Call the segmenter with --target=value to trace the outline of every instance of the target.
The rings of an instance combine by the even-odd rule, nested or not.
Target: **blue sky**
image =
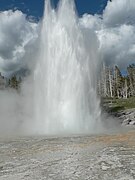
[[[10,9],[18,9],[25,13],[25,14],[36,17],[38,20],[41,16],[42,18],[44,5],[44,0],[0,0],[0,11],[2,11]],[[94,13],[101,14],[106,5],[106,4],[108,0],[76,0],[76,5],[78,13],[80,16],[85,13],[96,14]],[[55,5],[57,4],[58,0],[52,0]]]

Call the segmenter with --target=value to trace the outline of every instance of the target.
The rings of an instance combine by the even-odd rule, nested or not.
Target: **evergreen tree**
[[[9,85],[11,88],[18,89],[19,85],[19,84],[17,80],[16,76],[14,76],[10,79],[9,80]]]
[[[129,65],[127,68],[127,70],[129,78],[130,86],[129,85],[130,91],[131,96],[135,96],[135,64],[131,64],[133,65]]]

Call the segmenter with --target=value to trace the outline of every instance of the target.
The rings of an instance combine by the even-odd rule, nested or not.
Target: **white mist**
[[[45,12],[42,24],[42,27],[40,39],[40,50],[38,55],[36,68],[34,72],[34,101],[33,108],[34,106],[32,125],[35,132],[46,134],[73,133],[87,133],[94,132],[97,124],[100,120],[100,112],[99,101],[96,94],[96,86],[98,55],[98,43],[95,34],[91,32],[87,32],[87,30],[82,28],[79,23],[79,19],[76,13],[75,9],[74,0],[64,0],[60,1],[58,6],[56,10],[51,7],[49,0],[46,0],[45,8]]]

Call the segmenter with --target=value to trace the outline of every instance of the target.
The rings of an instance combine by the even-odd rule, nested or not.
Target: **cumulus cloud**
[[[84,14],[82,18],[80,20],[80,24],[86,28],[96,31],[101,29],[102,25],[103,25],[102,21],[101,17],[102,19],[102,16],[96,15],[95,16],[88,14]]]
[[[112,0],[112,2],[108,1],[107,5],[104,11],[102,16],[94,15],[94,16],[86,14],[81,18],[80,23],[87,28],[92,29],[94,29],[97,34],[98,40],[99,38],[100,47],[100,51],[102,55],[103,60],[110,64],[116,64],[124,68],[129,64],[135,62],[135,1],[133,0]]]
[[[28,57],[32,54],[32,49],[34,48],[34,44],[38,36],[38,25],[35,23],[30,22],[26,17],[21,11],[14,11],[10,10],[8,11],[0,12],[0,71],[4,73],[9,73],[9,74],[15,71],[17,71],[23,67],[25,67],[28,61],[29,61]]]
[[[105,61],[109,63],[110,64],[117,64],[123,68],[128,64],[132,63],[135,59],[135,50],[134,52],[135,44],[135,27],[133,26],[126,25],[124,24],[119,27],[115,28],[109,28],[103,29],[97,32],[100,43],[100,50],[102,53]]]
[[[104,11],[103,16],[104,23],[108,26],[114,27],[112,26],[117,26],[125,24],[135,24],[135,1],[133,0],[112,0],[112,2],[108,1],[108,3]]]

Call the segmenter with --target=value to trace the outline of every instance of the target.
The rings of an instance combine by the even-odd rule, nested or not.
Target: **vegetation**
[[[18,90],[20,88],[21,78],[17,79],[17,78],[18,77],[14,76],[10,78],[8,82],[8,87]]]
[[[135,108],[135,97],[131,97],[126,99],[120,98],[121,99],[115,98],[102,98],[102,99],[101,103],[104,108],[108,111],[115,112],[119,112],[117,111],[123,110]]]
[[[118,66],[116,66],[113,68],[108,67],[103,64],[101,71],[101,73],[98,84],[98,92],[100,96],[106,98],[106,97],[111,98],[116,98],[120,99],[121,98],[126,99],[130,97],[135,97],[135,64],[129,65],[127,68],[127,75],[123,76]]]
[[[135,108],[135,97],[131,97],[127,99],[115,99],[114,103],[118,106],[121,107],[123,107],[125,109]]]
[[[106,108],[107,108],[112,111],[115,112],[126,109],[135,108],[135,64],[132,64],[127,67],[127,74],[123,76],[118,66],[113,67],[115,68],[110,68],[104,64],[103,65],[101,69],[101,73],[99,77],[100,77],[98,83],[98,92],[102,100],[101,103],[105,109]],[[22,81],[22,79],[17,77],[15,75],[10,78],[6,84],[6,78],[3,77],[0,72],[0,89],[11,88],[12,88],[18,91],[20,89],[20,85]]]
[[[102,100],[101,103],[104,108],[112,112],[116,112],[120,110],[130,109],[131,108],[135,108],[135,64],[132,64],[127,67],[127,74],[123,76],[118,66],[113,67],[115,68],[111,68],[103,64],[103,65],[101,69],[101,73],[98,84],[98,92]]]

